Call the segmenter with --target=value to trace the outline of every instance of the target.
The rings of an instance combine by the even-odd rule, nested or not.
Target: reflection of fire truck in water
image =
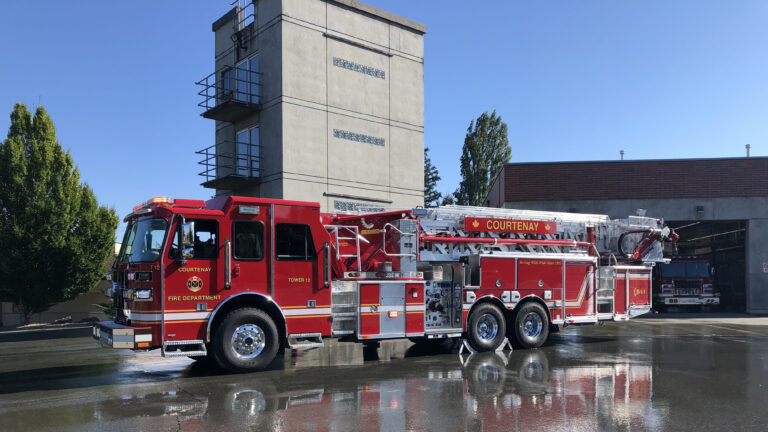
[[[667,306],[689,306],[720,305],[720,294],[714,285],[714,271],[708,259],[700,256],[672,256],[669,263],[659,265],[655,272],[653,302],[655,308],[663,308]]]
[[[583,358],[575,365],[549,353],[539,350],[527,352],[476,354],[464,359],[462,365],[429,364],[426,370],[414,367],[406,373],[401,361],[351,366],[348,373],[364,375],[360,383],[351,383],[343,379],[312,385],[318,378],[312,369],[296,369],[291,379],[277,383],[267,379],[234,383],[209,382],[205,392],[179,392],[159,394],[138,393],[97,407],[94,417],[102,421],[125,420],[126,416],[176,416],[182,429],[193,428],[211,429],[224,427],[235,422],[252,430],[298,431],[311,430],[399,431],[406,430],[479,430],[485,431],[540,430],[549,427],[559,430],[609,430],[629,427],[642,430],[659,429],[663,416],[652,404],[652,365],[624,359]],[[148,409],[147,401],[154,401]],[[364,374],[357,369],[365,367]]]
[[[407,337],[417,340],[465,336],[474,351],[492,351],[502,346],[507,336],[520,347],[540,347],[547,339],[551,326],[596,323],[601,320],[626,320],[651,310],[651,268],[662,259],[662,243],[677,236],[656,219],[637,217],[611,221],[607,216],[469,207],[452,207],[331,214],[323,214],[316,203],[224,196],[207,201],[155,198],[135,208],[125,219],[128,224],[122,247],[112,274],[117,315],[114,322],[101,322],[94,327],[94,336],[110,347],[138,349],[160,348],[163,356],[211,357],[227,370],[244,371],[267,367],[281,346],[297,349],[320,347],[327,336],[362,342]]]

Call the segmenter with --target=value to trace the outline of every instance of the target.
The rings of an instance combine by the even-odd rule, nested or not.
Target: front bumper
[[[676,298],[664,298],[664,304],[667,305],[719,305],[720,301],[719,297],[678,297]]]
[[[94,324],[92,332],[93,338],[99,341],[102,347],[136,349],[148,349],[152,347],[152,331],[151,327],[134,327],[118,324],[112,321],[103,321]]]

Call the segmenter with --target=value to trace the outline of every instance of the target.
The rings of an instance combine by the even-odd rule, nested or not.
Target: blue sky
[[[426,24],[425,49],[425,143],[442,177],[440,191],[453,192],[459,181],[458,159],[468,123],[484,111],[496,110],[508,125],[513,162],[617,159],[622,148],[628,159],[742,157],[749,142],[754,156],[767,155],[768,138],[768,1],[570,0],[526,1],[368,0],[370,4]],[[228,0],[166,1],[69,1],[39,0],[4,2],[0,7],[0,135],[5,138],[14,102],[45,106],[56,123],[60,143],[71,152],[84,180],[90,184],[101,203],[115,207],[122,218],[134,205],[154,195],[208,199],[213,191],[201,188],[197,151],[214,143],[214,123],[199,116],[196,81],[213,71],[213,35],[210,24],[230,8]]]

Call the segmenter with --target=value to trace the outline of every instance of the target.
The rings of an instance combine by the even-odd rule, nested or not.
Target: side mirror
[[[195,222],[183,222],[181,230],[181,254],[183,259],[190,258],[194,257],[195,224]]]
[[[190,258],[194,256],[194,240],[195,236],[194,231],[194,222],[185,222],[185,219],[183,215],[179,215],[176,233],[176,243],[178,246],[174,262],[181,267],[187,263],[186,258]]]

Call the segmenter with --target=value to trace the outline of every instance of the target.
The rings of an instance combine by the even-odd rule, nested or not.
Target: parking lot
[[[678,430],[765,430],[768,413],[768,318],[743,315],[673,315],[636,319],[628,323],[569,328],[555,334],[542,349],[469,355],[448,346],[423,347],[404,340],[382,342],[380,346],[366,349],[361,344],[330,342],[323,348],[302,352],[285,351],[265,372],[231,376],[187,359],[163,359],[156,352],[138,353],[100,349],[89,337],[10,342],[0,344],[0,430],[304,430],[375,431],[412,430]]]

